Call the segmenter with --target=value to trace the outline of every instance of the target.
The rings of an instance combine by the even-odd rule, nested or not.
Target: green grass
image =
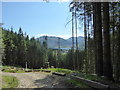
[[[69,70],[69,69],[57,68],[49,68],[47,69],[40,69],[43,70],[49,70],[53,72],[57,72],[69,74],[74,72],[78,72],[77,71]]]
[[[66,83],[72,84],[74,87],[75,88],[90,88],[90,87],[76,80],[72,79],[66,79],[66,81],[65,79]]]
[[[42,69],[45,70],[50,70],[54,72],[67,73],[65,74],[77,73],[78,75],[76,76],[90,80],[97,81],[101,80],[103,79],[95,75],[87,74],[88,75],[84,74],[83,74],[78,71],[71,70],[67,69],[57,68],[49,68],[47,69]],[[77,88],[88,88],[92,89],[92,88],[83,83],[80,82],[80,81],[72,79],[68,79],[64,81],[67,83],[73,83],[71,84]]]
[[[20,67],[8,66],[2,66],[3,73],[4,72],[17,73],[25,73],[25,70],[21,70],[23,69]]]
[[[84,74],[79,74],[78,76],[82,78],[89,79],[90,80],[97,81],[102,80],[102,78],[95,75],[86,74],[88,75]]]
[[[4,70],[4,72],[16,73],[18,71],[16,70]]]
[[[65,73],[65,74],[69,75],[73,73],[77,73],[80,74],[81,72],[73,70],[61,68],[50,68],[46,69],[37,69],[41,71],[41,70],[45,71],[43,70],[49,70],[53,72]]]
[[[2,76],[2,85],[3,83],[2,88],[14,88],[18,86],[18,79],[16,77],[10,76]]]
[[[9,66],[2,66],[2,69],[11,69],[16,68],[20,69],[21,67]]]
[[[12,66],[1,66],[3,70],[4,69],[7,70],[8,69],[12,69],[14,67]]]
[[[92,89],[90,87],[76,80],[72,79],[65,79],[65,82],[71,84],[76,88],[89,88]],[[46,69],[40,69],[43,70],[50,70],[50,71],[63,73],[70,74],[74,72],[77,73],[81,73],[79,71],[69,70],[70,69],[57,68],[50,68]]]
[[[20,70],[15,73],[25,73],[25,71],[21,70]]]
[[[19,71],[15,70],[5,70],[2,72],[6,72],[15,73],[25,73],[25,71],[23,70],[17,70]]]

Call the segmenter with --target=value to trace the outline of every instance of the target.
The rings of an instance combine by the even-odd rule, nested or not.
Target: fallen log
[[[32,72],[32,70],[25,70],[25,72]]]
[[[46,72],[50,73],[52,71],[48,70],[39,70],[42,72]]]
[[[49,72],[50,73],[52,71],[48,70],[44,70],[44,72]]]
[[[39,72],[41,70],[33,70],[33,72]]]
[[[67,76],[66,75],[65,73],[53,72],[51,73],[54,75],[63,76]]]
[[[72,75],[71,74],[71,78],[75,79],[91,87],[101,90],[106,89],[104,90],[109,90],[109,85],[105,85],[98,82],[93,81],[76,76]]]
[[[5,71],[5,69],[0,70],[3,71]]]

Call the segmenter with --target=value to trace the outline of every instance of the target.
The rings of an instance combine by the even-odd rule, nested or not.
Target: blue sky
[[[70,20],[71,20],[71,13],[69,11],[69,2],[60,3],[58,2],[51,2],[47,3],[43,2],[3,2],[2,5],[2,22],[4,23],[3,27],[7,29],[11,27],[12,26],[14,30],[14,31],[18,31],[19,27],[22,27],[23,31],[27,33],[30,37],[35,36],[33,37],[38,37],[44,35],[55,36],[64,37],[62,38],[67,38],[71,37],[71,23],[69,23],[65,28],[66,23]],[[82,31],[79,30],[78,35],[82,35],[83,34]]]

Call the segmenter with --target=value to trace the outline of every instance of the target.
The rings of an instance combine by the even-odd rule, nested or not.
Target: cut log
[[[39,72],[41,70],[33,70],[33,72]]]
[[[78,80],[83,83],[91,87],[101,90],[106,89],[104,90],[108,90],[109,89],[109,85],[105,85],[97,82],[86,79],[82,78],[77,76],[71,75],[71,78]]]
[[[42,72],[46,72],[50,73],[52,71],[48,70],[39,70]]]
[[[32,70],[25,70],[25,72],[32,72]]]
[[[46,72],[50,73],[52,71],[48,70],[44,70],[44,72]]]
[[[54,72],[51,74],[61,76],[66,76],[66,74],[64,73]]]
[[[5,71],[5,69],[0,70],[3,71]]]

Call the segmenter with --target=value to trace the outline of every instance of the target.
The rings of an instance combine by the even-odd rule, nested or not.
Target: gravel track
[[[23,73],[11,73],[3,72],[2,75],[13,76],[17,77],[19,81],[18,89],[19,88],[67,88],[67,86],[63,83],[64,77],[52,75],[50,73],[38,72]]]

